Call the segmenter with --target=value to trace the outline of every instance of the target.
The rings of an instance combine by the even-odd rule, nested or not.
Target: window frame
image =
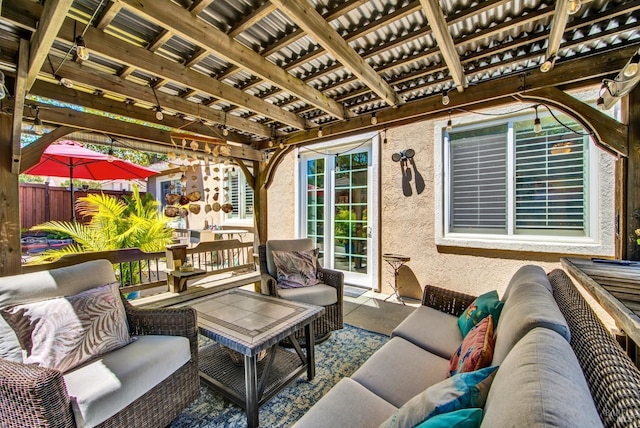
[[[604,152],[595,145],[593,139],[589,138],[587,149],[589,153],[585,170],[586,175],[584,196],[587,200],[585,206],[585,236],[565,236],[541,234],[527,234],[517,233],[515,229],[515,185],[514,180],[515,158],[514,133],[511,129],[514,121],[533,120],[535,116],[531,114],[510,114],[506,113],[502,116],[488,120],[486,116],[472,113],[456,118],[456,129],[471,129],[475,127],[488,127],[508,123],[509,129],[508,135],[507,186],[508,198],[507,234],[503,235],[482,233],[452,232],[450,225],[450,160],[449,143],[446,132],[446,121],[439,121],[434,123],[435,136],[434,140],[435,208],[435,245],[457,247],[554,253],[583,254],[614,254],[614,235],[611,218],[603,215],[605,210],[613,207],[613,195],[607,195],[603,187],[613,181],[612,177],[602,182],[603,172],[608,172],[607,162],[602,159]]]
[[[221,211],[221,216],[220,220],[222,225],[241,225],[245,226],[254,224],[254,214],[253,212],[245,216],[245,214],[247,203],[247,197],[249,189],[253,194],[251,200],[251,205],[255,208],[255,192],[252,191],[248,185],[245,175],[237,166],[234,172],[231,168],[221,167],[221,178],[220,183],[226,183],[229,188],[229,200],[231,203],[231,180],[232,174],[236,174],[238,183],[237,187],[238,191],[238,198],[237,217],[230,216],[231,213],[225,213]],[[223,180],[225,176],[230,178],[226,181]]]

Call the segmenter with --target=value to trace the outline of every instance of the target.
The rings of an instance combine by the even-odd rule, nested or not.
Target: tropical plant
[[[167,244],[171,243],[172,231],[166,227],[165,222],[159,214],[157,201],[151,197],[141,197],[137,186],[134,186],[132,196],[122,201],[111,195],[99,194],[92,194],[79,198],[77,202],[78,211],[83,216],[91,218],[88,223],[53,221],[35,226],[31,229],[49,232],[64,233],[71,237],[75,243],[63,248],[48,250],[34,257],[28,264],[33,264],[54,261],[66,254],[74,254],[86,252],[105,251],[130,248],[138,248],[145,252],[155,252],[164,250]],[[136,272],[142,272],[145,267],[134,264],[123,264],[121,268],[116,268],[116,274],[126,286],[127,279],[133,275],[135,280]]]

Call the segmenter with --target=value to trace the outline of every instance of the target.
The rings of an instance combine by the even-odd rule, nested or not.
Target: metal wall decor
[[[402,187],[404,196],[411,196],[413,192],[411,185],[411,181],[415,179],[415,188],[418,195],[424,191],[425,187],[424,179],[417,169],[414,159],[415,154],[415,150],[411,149],[407,149],[397,153],[392,153],[392,160],[395,162],[400,162],[402,173]]]

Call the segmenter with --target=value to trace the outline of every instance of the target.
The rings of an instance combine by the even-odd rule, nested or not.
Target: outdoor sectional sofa
[[[196,311],[191,308],[169,309],[138,309],[122,299],[112,265],[108,260],[101,259],[61,268],[0,278],[0,308],[3,312],[0,318],[0,427],[109,427],[157,427],[166,426],[199,395]],[[122,325],[120,331],[128,331],[126,345],[92,357],[90,352],[86,362],[64,371],[33,364],[24,364],[20,343],[13,328],[5,320],[6,311],[62,302],[64,307],[73,306],[75,313],[54,319],[44,312],[45,331],[50,332],[53,324],[69,326],[68,321],[76,317],[85,321],[88,313],[98,314],[96,340],[92,344],[100,346],[107,341],[97,335],[109,329],[108,324],[118,317],[105,316],[116,306]],[[110,300],[94,299],[99,304],[76,303],[87,295],[104,288],[110,290]],[[58,347],[62,341],[57,338],[53,346]],[[86,345],[91,341],[87,339],[82,342]]]
[[[495,345],[491,365],[498,367],[487,394],[482,417],[482,427],[553,427],[640,426],[640,372],[597,318],[563,270],[555,270],[547,275],[540,267],[528,265],[522,268],[513,276],[502,299],[504,303],[495,332]],[[411,406],[410,400],[448,376],[450,358],[463,339],[456,320],[473,301],[474,297],[431,286],[424,288],[422,304],[393,331],[391,339],[368,359],[351,377],[342,379],[295,424],[297,428],[322,427],[376,427],[383,423],[399,419],[399,413]]]

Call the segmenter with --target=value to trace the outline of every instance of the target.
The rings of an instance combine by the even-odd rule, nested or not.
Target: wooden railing
[[[121,283],[122,292],[127,293],[159,287],[163,287],[168,290],[167,279],[166,252],[146,253],[137,248],[98,252],[91,252],[65,255],[55,262],[22,266],[22,273],[39,271],[68,266],[87,261],[99,259],[108,259],[114,266],[114,270]],[[192,248],[187,248],[187,258],[196,268],[203,269],[209,274],[214,274],[235,271],[243,271],[256,270],[253,258],[253,243],[234,240],[203,242]]]

